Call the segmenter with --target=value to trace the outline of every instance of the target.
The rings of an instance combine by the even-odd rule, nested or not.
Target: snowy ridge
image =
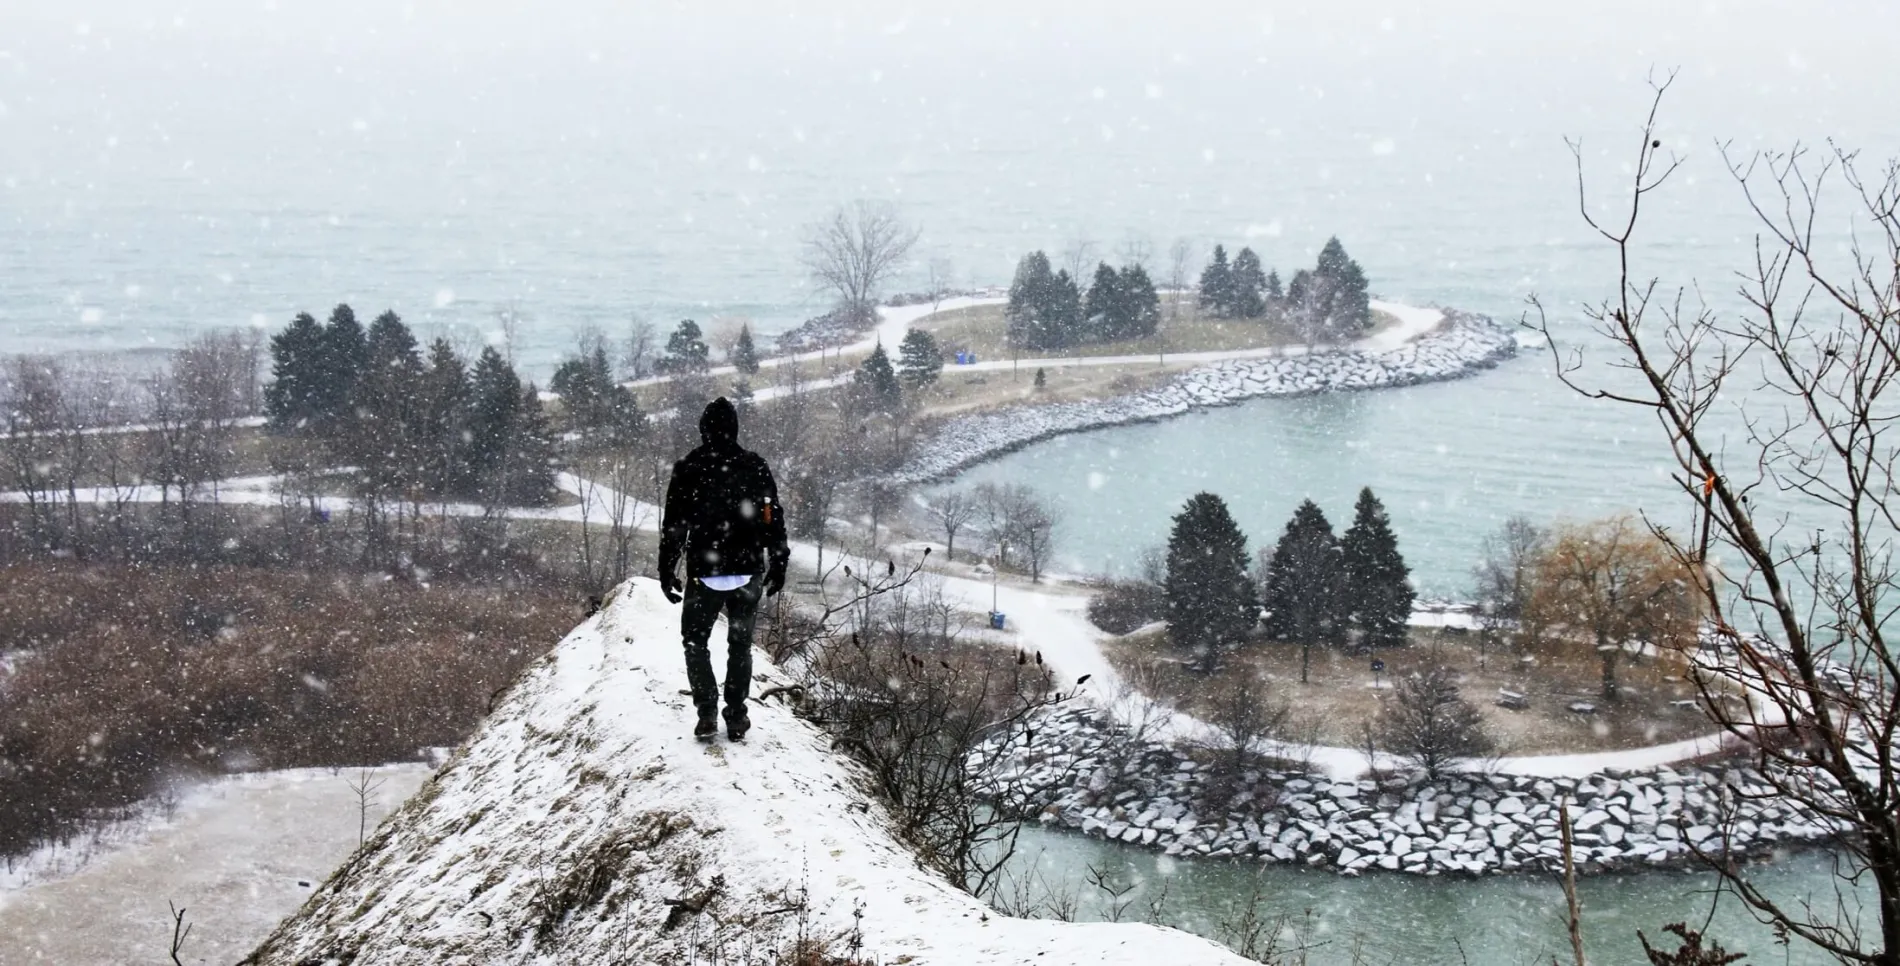
[[[677,639],[678,610],[665,602],[653,580],[639,578],[619,587],[602,612],[585,622],[513,684],[484,725],[247,963],[548,963],[575,964],[755,962],[785,948],[794,936],[801,885],[808,890],[812,933],[831,938],[849,933],[860,908],[864,955],[886,964],[1241,964],[1244,960],[1197,936],[1142,924],[1079,924],[1006,918],[923,872],[887,830],[880,806],[859,791],[856,769],[828,749],[823,734],[774,702],[753,706],[753,733],[743,745],[694,743]],[[784,681],[776,667],[755,654],[760,689]]]
[[[1383,309],[1403,308],[1403,330],[1410,335],[1426,328],[1422,314],[1428,313],[1437,327],[1388,349],[1391,340],[1369,339],[1357,349],[1225,359],[1187,371],[1163,386],[1110,400],[1018,406],[956,418],[943,426],[926,448],[893,475],[898,482],[915,483],[942,478],[975,463],[1064,433],[1161,419],[1201,408],[1234,404],[1252,398],[1395,387],[1464,377],[1514,356],[1519,346],[1512,330],[1485,317],[1378,304]]]

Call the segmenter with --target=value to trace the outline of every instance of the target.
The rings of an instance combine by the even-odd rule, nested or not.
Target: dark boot
[[[749,717],[744,705],[728,706],[723,713],[727,727],[728,738],[732,740],[739,740],[744,738],[750,727]]]
[[[699,739],[709,739],[717,734],[717,721],[712,711],[707,710],[700,713],[694,731],[694,736]]]

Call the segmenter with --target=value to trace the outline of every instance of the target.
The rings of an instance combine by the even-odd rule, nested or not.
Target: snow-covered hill
[[[678,611],[644,578],[624,584],[602,612],[581,625],[509,690],[477,734],[246,962],[261,964],[528,963],[569,964],[774,962],[800,931],[800,894],[808,895],[808,933],[840,937],[861,929],[863,955],[885,964],[1239,964],[1245,960],[1202,938],[1154,926],[1008,919],[923,872],[884,827],[881,808],[858,789],[854,767],[831,751],[822,733],[775,703],[753,708],[754,732],[744,744],[694,742],[677,633]],[[759,654],[760,688],[783,676]]]

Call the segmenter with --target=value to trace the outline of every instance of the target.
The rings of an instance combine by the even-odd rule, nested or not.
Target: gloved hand
[[[776,596],[782,590],[786,577],[787,566],[785,559],[775,557],[770,566],[766,577],[765,590],[767,597]]]
[[[677,575],[673,573],[662,573],[659,578],[662,591],[670,603],[679,604],[683,599],[682,586]]]

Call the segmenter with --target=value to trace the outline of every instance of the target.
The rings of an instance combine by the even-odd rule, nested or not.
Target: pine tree
[[[318,380],[318,413],[317,426],[320,433],[327,436],[340,430],[348,418],[354,388],[368,361],[367,339],[350,306],[340,303],[333,311],[321,339],[317,366]]]
[[[1169,634],[1174,645],[1195,654],[1203,671],[1213,671],[1222,653],[1241,643],[1256,623],[1259,611],[1257,592],[1247,572],[1246,540],[1220,496],[1204,492],[1194,495],[1174,517],[1167,553],[1167,571],[1164,587],[1168,604]]]
[[[555,488],[555,448],[554,435],[539,397],[539,391],[532,383],[522,387],[516,418],[510,434],[512,450],[508,456],[512,471],[508,476],[505,498],[516,505],[539,506],[547,503]]]
[[[1081,295],[1076,282],[1065,269],[1057,271],[1049,289],[1043,313],[1047,321],[1047,327],[1053,338],[1050,348],[1061,348],[1076,345],[1082,342],[1082,310]]]
[[[1217,244],[1210,262],[1202,272],[1199,282],[1199,304],[1201,308],[1221,317],[1231,316],[1233,306],[1233,286],[1232,271],[1223,246]]]
[[[1284,312],[1287,297],[1282,285],[1282,281],[1276,270],[1269,270],[1266,279],[1263,295],[1267,310],[1270,314],[1278,315]]]
[[[1231,314],[1239,318],[1256,319],[1262,317],[1266,310],[1265,294],[1267,286],[1267,280],[1258,257],[1251,249],[1243,247],[1235,258],[1230,272]]]
[[[271,428],[279,432],[296,432],[314,425],[322,413],[324,336],[322,327],[309,313],[298,313],[285,330],[271,337],[272,382],[265,387],[266,414]]]
[[[1049,292],[1053,286],[1054,277],[1046,253],[1035,251],[1026,255],[1020,260],[1011,284],[1006,310],[1007,338],[1011,346],[1021,349],[1038,350],[1052,346],[1054,337],[1049,321],[1044,315],[1050,304]]]
[[[656,363],[656,370],[667,373],[688,373],[703,372],[709,369],[709,348],[702,336],[701,330],[694,320],[687,319],[681,321],[669,337],[665,353]]]
[[[424,371],[414,335],[394,312],[384,312],[373,321],[366,338],[366,362],[352,389],[347,418],[339,424],[339,447],[360,470],[366,484],[373,493],[387,497],[420,480],[422,462],[417,438],[420,423],[416,390]]]
[[[887,354],[880,341],[876,344],[872,353],[861,364],[854,376],[853,389],[867,406],[873,409],[887,412],[895,409],[901,401],[901,386]]]
[[[757,375],[761,368],[753,338],[750,332],[749,324],[743,324],[731,355],[731,362],[739,372],[747,376]]]
[[[1407,624],[1415,594],[1408,581],[1409,570],[1399,551],[1385,509],[1368,487],[1361,490],[1355,508],[1355,519],[1341,540],[1347,606],[1365,644],[1375,647],[1400,646],[1407,642]]]
[[[1332,237],[1324,246],[1318,258],[1314,274],[1330,283],[1328,287],[1331,299],[1326,312],[1327,327],[1334,338],[1341,339],[1355,337],[1369,329],[1371,324],[1367,278],[1358,263],[1349,257],[1337,237]]]
[[[471,390],[465,365],[447,340],[438,338],[431,345],[428,366],[417,383],[418,440],[422,456],[422,478],[424,487],[436,494],[464,493],[468,490],[465,431],[468,424],[468,409]]]
[[[1343,566],[1339,541],[1321,509],[1309,499],[1300,505],[1281,536],[1265,568],[1262,592],[1268,636],[1273,640],[1296,643],[1302,647],[1302,683],[1306,683],[1311,646],[1335,646],[1345,643],[1346,622],[1342,614]]]
[[[495,348],[491,346],[484,349],[472,375],[465,455],[467,468],[478,491],[486,499],[502,502],[511,488],[507,482],[509,457],[514,447],[513,437],[522,400],[521,385],[513,369]]]
[[[1120,276],[1104,262],[1099,264],[1086,297],[1082,313],[1086,338],[1092,342],[1115,341],[1124,338],[1128,314]]]
[[[914,390],[938,380],[943,366],[943,355],[934,336],[926,330],[911,327],[906,333],[900,344],[898,371],[903,383]]]
[[[1033,379],[1033,387],[1036,391],[1040,391],[1046,388],[1046,373],[1044,367],[1038,367],[1035,371]]]
[[[1121,270],[1120,288],[1125,315],[1122,338],[1137,339],[1149,337],[1155,333],[1161,317],[1158,293],[1146,270],[1140,264],[1129,264]]]

